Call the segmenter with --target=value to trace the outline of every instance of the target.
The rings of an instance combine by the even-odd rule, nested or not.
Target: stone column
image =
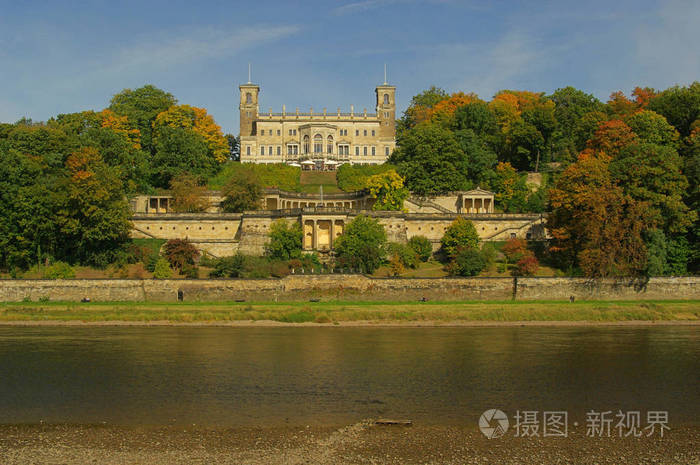
[[[329,247],[332,251],[334,245],[335,219],[331,219],[330,230]]]
[[[313,222],[313,240],[312,242],[313,246],[313,250],[318,250],[318,220],[314,219]]]

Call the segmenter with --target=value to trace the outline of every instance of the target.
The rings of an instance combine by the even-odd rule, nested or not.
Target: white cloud
[[[299,32],[300,28],[294,25],[272,26],[260,25],[260,26],[240,28],[233,31],[225,31],[213,29],[206,29],[197,31],[189,35],[166,36],[155,40],[139,42],[133,45],[117,50],[111,58],[109,67],[114,70],[145,67],[154,68],[165,68],[170,66],[190,63],[197,60],[215,58],[220,58],[233,56],[242,51],[264,43],[275,41]]]

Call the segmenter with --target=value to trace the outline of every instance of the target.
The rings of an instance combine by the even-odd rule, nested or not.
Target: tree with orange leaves
[[[222,163],[226,161],[229,155],[228,142],[224,136],[220,126],[216,124],[212,116],[207,113],[206,109],[194,107],[189,105],[173,105],[167,110],[159,114],[156,118],[153,124],[156,144],[158,143],[159,132],[163,127],[178,128],[190,130],[204,138],[211,154],[218,163]]]
[[[473,93],[466,94],[462,92],[458,92],[453,94],[448,98],[440,101],[431,108],[427,109],[425,113],[426,118],[434,122],[448,126],[452,126],[454,121],[454,115],[457,108],[472,103],[481,102],[477,95]]]
[[[624,122],[620,120],[610,120],[600,123],[592,138],[588,141],[587,148],[597,151],[601,151],[611,157],[616,156],[624,148],[638,141],[638,138],[632,129]]]
[[[105,109],[98,114],[101,120],[101,127],[110,129],[128,139],[132,147],[137,150],[141,148],[140,139],[140,133],[139,129],[133,128],[126,115],[118,115],[109,109]]]
[[[549,193],[549,200],[553,210],[547,221],[547,227],[554,240],[550,250],[557,255],[570,267],[579,267],[586,276],[597,277],[638,275],[644,272],[646,265],[646,249],[642,233],[655,224],[648,217],[646,204],[635,200],[624,193],[622,189],[614,183],[609,168],[611,158],[604,153],[588,149],[580,154],[577,162],[571,165],[562,173],[555,186]]]

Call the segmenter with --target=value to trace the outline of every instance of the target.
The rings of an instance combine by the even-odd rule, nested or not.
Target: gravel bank
[[[673,429],[663,438],[585,438],[585,430],[572,432],[568,438],[525,439],[508,436],[490,441],[473,427],[415,425],[411,426],[374,426],[370,420],[351,425],[337,428],[305,426],[295,427],[244,428],[162,427],[122,427],[83,425],[0,425],[0,463],[7,465],[48,464],[138,464],[161,465],[198,464],[234,464],[238,465],[357,464],[435,465],[460,464],[617,464],[671,464],[700,465],[700,426],[680,426]]]

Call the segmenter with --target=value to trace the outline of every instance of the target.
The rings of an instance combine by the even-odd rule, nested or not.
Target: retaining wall
[[[414,301],[423,298],[431,300],[565,300],[573,296],[579,300],[649,299],[654,300],[683,299],[700,299],[700,277],[654,278],[644,281],[629,279],[591,281],[581,278],[449,278],[422,279],[396,278],[371,278],[361,275],[293,275],[280,279],[140,280],[103,279],[93,280],[0,280],[0,301],[14,301],[48,299],[54,301],[78,301],[87,297],[94,301],[177,301],[179,296],[186,301],[300,301],[312,299],[329,300]]]

